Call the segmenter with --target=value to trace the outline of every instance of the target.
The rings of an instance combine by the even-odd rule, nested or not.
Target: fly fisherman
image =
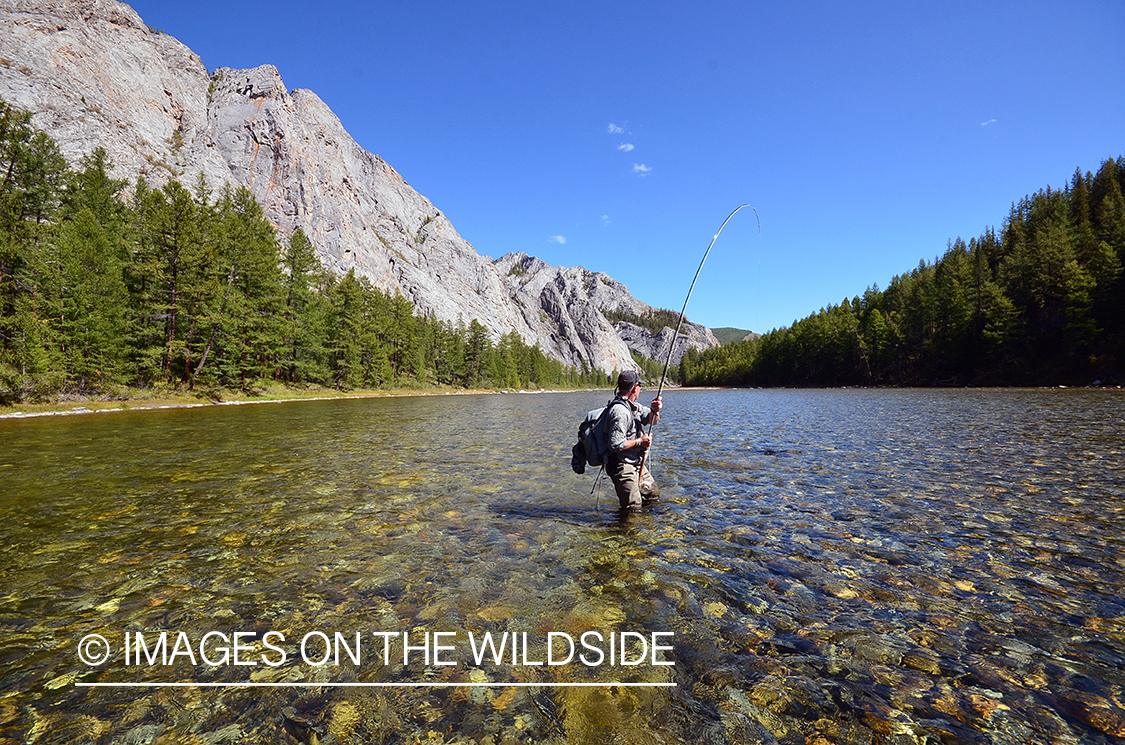
[[[647,467],[643,463],[646,452],[652,441],[651,435],[643,432],[643,425],[653,424],[658,420],[663,401],[659,396],[652,401],[651,409],[636,403],[641,387],[639,376],[635,371],[628,370],[621,373],[618,378],[615,401],[622,400],[625,406],[610,405],[607,415],[606,428],[608,447],[607,472],[613,483],[622,509],[636,510],[655,501],[659,495],[659,490]]]

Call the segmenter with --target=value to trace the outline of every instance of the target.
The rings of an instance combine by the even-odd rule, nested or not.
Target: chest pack
[[[608,443],[607,428],[609,411],[616,403],[627,407],[624,401],[616,398],[603,407],[590,411],[579,425],[577,442],[572,449],[572,469],[579,474],[584,473],[586,466],[599,467],[606,464],[608,453]]]

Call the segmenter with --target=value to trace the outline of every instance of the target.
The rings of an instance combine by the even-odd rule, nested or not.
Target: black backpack
[[[579,425],[577,442],[572,449],[572,468],[576,474],[583,474],[587,465],[597,467],[605,465],[607,461],[608,441],[606,430],[606,424],[609,410],[614,404],[618,403],[624,406],[625,402],[618,398],[614,398],[604,407],[596,409],[590,411]]]

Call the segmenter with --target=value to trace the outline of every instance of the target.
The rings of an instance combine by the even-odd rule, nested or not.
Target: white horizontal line
[[[574,682],[554,683],[498,682],[475,683],[469,682],[375,682],[369,683],[357,682],[188,682],[76,682],[75,687],[264,687],[532,687],[541,688],[564,687],[676,687],[678,683],[612,682]]]

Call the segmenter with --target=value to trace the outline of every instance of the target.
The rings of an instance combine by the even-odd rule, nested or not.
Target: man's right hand
[[[638,440],[638,446],[643,449],[647,449],[651,446],[652,440],[651,434],[643,434]]]

